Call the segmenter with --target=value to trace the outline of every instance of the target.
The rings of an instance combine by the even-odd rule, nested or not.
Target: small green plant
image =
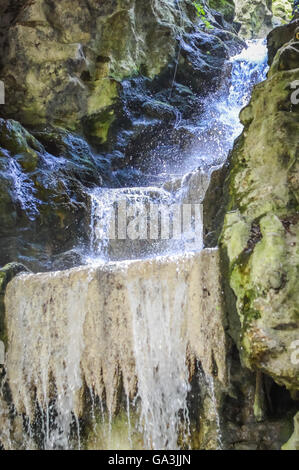
[[[202,3],[203,2],[194,1],[193,4],[196,10],[197,14],[197,15],[204,24],[207,29],[213,29],[213,27],[206,17],[206,12]]]

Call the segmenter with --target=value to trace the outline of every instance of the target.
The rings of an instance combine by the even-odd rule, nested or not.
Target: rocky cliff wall
[[[270,58],[274,57],[267,80],[256,87],[249,105],[242,111],[241,116],[245,129],[235,146],[230,162],[228,188],[229,203],[225,219],[221,242],[223,254],[228,260],[228,269],[226,273],[236,297],[236,302],[240,325],[240,330],[234,332],[245,364],[255,370],[260,370],[274,379],[278,384],[286,386],[296,398],[299,388],[298,341],[299,337],[298,286],[299,261],[298,256],[299,219],[298,166],[298,134],[299,130],[298,111],[298,91],[299,45],[297,36],[299,24],[298,20],[288,25],[274,30],[269,37]]]
[[[196,45],[187,40],[188,34],[195,31],[195,25],[197,21],[196,10],[191,0],[180,2],[173,0],[152,0],[145,2],[132,0],[94,1],[69,1],[35,0],[19,2],[15,5],[11,3],[6,7],[1,5],[6,23],[6,35],[2,43],[1,61],[2,65],[1,78],[5,81],[7,90],[5,112],[7,116],[16,118],[26,125],[33,125],[49,122],[71,129],[84,128],[86,132],[96,137],[103,142],[107,141],[108,130],[115,118],[115,102],[119,95],[119,86],[123,78],[142,74],[152,79],[175,60],[178,52],[178,40],[184,37],[189,43],[189,54],[181,56],[182,67],[192,60],[192,47],[195,52]],[[15,14],[8,14],[12,9]]]

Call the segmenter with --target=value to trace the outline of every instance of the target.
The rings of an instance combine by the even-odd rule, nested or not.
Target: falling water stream
[[[184,229],[181,241],[172,239],[158,243],[151,240],[150,245],[131,243],[128,250],[128,240],[120,251],[115,254],[109,236],[112,224],[114,230],[116,222],[115,203],[125,203],[131,208],[130,215],[138,217],[150,202],[166,206],[202,203],[212,168],[223,163],[242,129],[239,117],[240,110],[249,102],[253,85],[265,79],[267,70],[267,49],[264,41],[249,41],[247,48],[237,55],[231,58],[227,66],[231,68],[231,73],[220,89],[206,99],[203,113],[198,126],[198,137],[199,145],[179,169],[173,164],[171,175],[167,182],[162,170],[157,186],[120,189],[100,189],[91,193],[91,248],[95,257],[106,260],[110,258],[127,259],[165,255],[188,251]],[[183,413],[186,432],[188,425],[188,411],[186,407],[188,388],[188,371],[185,359],[186,353],[186,343],[181,336],[182,313],[182,305],[186,300],[184,282],[178,283],[176,292],[170,292],[167,284],[159,279],[155,282],[140,281],[138,285],[129,285],[130,299],[135,314],[134,327],[135,351],[138,382],[138,395],[141,400],[141,416],[146,446],[156,449],[164,448],[177,449],[179,430],[179,414]],[[213,376],[207,377],[208,387],[215,412],[219,447],[222,443],[220,419],[217,410]],[[191,249],[196,251],[202,248],[202,232]],[[200,218],[194,222],[202,228],[202,222]],[[192,182],[197,191],[192,190]]]
[[[113,231],[117,222],[116,205],[124,203],[129,207],[131,216],[136,217],[145,208],[146,204],[164,205],[200,204],[203,200],[208,185],[210,173],[218,166],[223,164],[233,146],[234,141],[242,131],[242,125],[239,119],[240,110],[249,102],[253,86],[266,78],[267,67],[267,48],[264,40],[254,40],[248,42],[248,47],[237,55],[232,57],[226,67],[230,72],[217,92],[210,95],[205,99],[204,110],[200,117],[196,132],[198,136],[198,143],[188,159],[178,165],[174,162],[170,162],[167,168],[163,167],[155,181],[156,186],[136,187],[121,189],[111,189],[101,188],[96,190],[90,195],[91,201],[91,257],[107,259],[115,259],[115,255],[109,253],[109,243],[111,232],[111,223]],[[121,250],[116,254],[116,259],[129,259],[157,255],[165,253],[169,254],[186,251],[184,240],[180,243],[174,243],[173,238],[170,242],[159,244],[151,242],[150,247],[143,247],[143,251],[139,249]],[[202,244],[198,243],[193,249],[202,249]]]
[[[70,272],[64,280],[54,273],[50,275],[52,284],[51,290],[43,292],[44,275],[36,279],[35,289],[40,289],[39,297],[17,299],[17,308],[11,299],[18,323],[17,329],[24,343],[19,355],[24,361],[18,366],[12,353],[8,360],[14,371],[12,378],[15,389],[34,385],[39,407],[46,409],[42,422],[45,448],[71,448],[69,436],[73,418],[79,416],[76,399],[83,382],[80,368],[84,367],[84,380],[94,396],[103,393],[102,381],[106,390],[106,401],[109,411],[113,413],[115,397],[108,391],[117,385],[113,367],[121,371],[128,402],[139,403],[138,429],[143,433],[143,447],[157,449],[177,449],[180,442],[188,441],[189,425],[187,398],[190,389],[188,364],[186,360],[188,344],[184,314],[191,309],[197,290],[190,294],[190,280],[197,268],[192,259],[192,253],[199,253],[203,247],[201,206],[212,169],[224,163],[235,139],[243,131],[239,119],[239,112],[249,100],[253,85],[265,79],[267,68],[267,50],[263,41],[253,41],[239,54],[231,58],[227,66],[231,71],[218,91],[206,98],[204,109],[197,127],[198,145],[179,169],[173,161],[173,168],[162,168],[159,179],[151,186],[116,189],[99,188],[90,194],[90,246],[86,261],[91,285],[81,286],[78,271]],[[184,206],[189,208],[183,219],[181,236],[162,237],[161,210],[168,210],[174,227],[176,210],[181,214]],[[132,220],[129,236],[119,240],[114,234],[121,228],[121,217],[118,209],[124,205]],[[100,276],[103,299],[99,297],[93,304],[90,300],[94,273],[98,266],[103,266]],[[55,294],[63,283],[72,282],[75,290],[65,292],[61,304],[64,314],[61,320],[59,300],[55,304]],[[158,215],[151,229],[155,236],[148,240],[147,226],[141,227],[148,214],[159,205]],[[221,425],[217,410],[213,378],[207,380],[215,410],[219,441],[221,444]],[[15,181],[15,191],[25,207],[34,210],[24,184],[21,194],[19,185]],[[56,378],[57,402],[49,404],[49,376]],[[103,332],[108,325],[114,333],[112,350],[107,350],[108,340]],[[22,405],[21,390],[17,398],[29,417],[33,415],[29,401]],[[109,312],[110,301],[118,316],[115,322]],[[33,310],[43,311],[42,324],[38,314],[32,315]],[[137,392],[130,381],[135,374],[137,381]],[[79,421],[75,419],[77,434],[80,435]],[[171,272],[167,278],[165,268],[168,263]],[[25,277],[24,281],[31,285],[34,279]],[[114,288],[109,284],[115,271]],[[95,309],[100,309],[95,317],[90,313]],[[17,167],[11,172],[18,179]],[[121,334],[112,328],[123,327]],[[132,348],[132,357],[125,356]],[[128,336],[132,324],[132,339]],[[41,370],[41,376],[35,374],[35,370]],[[64,334],[59,332],[60,321]],[[39,353],[32,353],[37,346]],[[117,300],[117,292],[123,294]],[[87,336],[89,344],[83,344]],[[29,323],[35,318],[36,324]],[[104,299],[109,294],[109,302]]]

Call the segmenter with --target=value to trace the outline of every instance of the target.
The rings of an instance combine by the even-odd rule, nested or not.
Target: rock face
[[[234,20],[235,14],[235,4],[234,0],[209,0],[208,5],[212,8],[217,11],[221,12],[226,20],[230,22]]]
[[[294,418],[294,432],[290,439],[282,448],[282,450],[289,450],[287,451],[294,450],[299,450],[299,411]]]
[[[245,364],[252,369],[258,369],[270,376],[280,385],[284,385],[295,395],[299,388],[299,364],[296,353],[299,338],[298,285],[299,260],[298,255],[299,226],[298,157],[298,133],[299,129],[298,112],[298,93],[294,88],[294,81],[298,78],[299,56],[299,43],[295,34],[298,21],[289,26],[279,28],[271,34],[270,41],[277,51],[267,80],[255,88],[250,105],[240,114],[245,129],[235,146],[231,159],[228,186],[229,203],[221,239],[223,254],[228,260],[227,274],[236,297],[236,302],[240,325],[239,329],[235,327],[234,335],[240,349]],[[280,48],[281,32],[287,36],[287,43]]]
[[[292,12],[293,2],[290,0],[235,0],[235,21],[240,23],[241,26],[240,33],[243,37],[250,39],[255,38],[263,38],[272,30],[275,24],[288,23],[292,16]]]
[[[145,66],[149,76],[154,76],[175,56],[177,27],[179,23],[179,10],[174,8],[174,2],[149,2],[147,10],[143,10],[144,6],[134,0],[105,2],[92,1],[86,2],[64,0],[58,3],[48,0],[25,1],[10,25],[2,56],[2,75],[8,87],[6,113],[18,118],[25,124],[38,124],[49,120],[69,128],[77,128],[82,118],[92,119],[98,136],[105,141],[107,137],[108,124],[113,121],[114,115],[111,107],[117,95],[117,82],[125,76],[131,76]],[[186,10],[182,19],[192,26]],[[195,10],[189,6],[189,12],[195,19]]]
[[[294,2],[293,0],[272,0],[272,9],[274,17],[274,21],[277,20],[284,23],[288,23],[291,19],[292,17],[292,13]]]
[[[298,27],[299,27],[298,20],[296,20],[286,25],[278,27],[271,31],[267,38],[267,43],[269,54],[269,65],[272,65],[275,56],[280,48],[290,41],[290,38],[295,37],[296,32]]]
[[[119,93],[120,82],[123,78],[141,74],[151,78],[157,75],[177,57],[177,39],[194,31],[196,12],[191,0],[178,3],[174,0],[154,0],[144,3],[134,0],[93,1],[65,0],[58,2],[50,0],[19,1],[18,8],[14,6],[15,13],[12,19],[3,5],[6,36],[2,46],[2,69],[1,76],[7,87],[5,113],[9,117],[16,118],[26,125],[34,125],[48,122],[75,130],[79,128],[102,143],[107,141],[109,128],[115,119],[115,106]],[[191,57],[196,45],[186,37],[189,46],[181,57],[182,63],[187,69],[190,62],[202,73],[207,66],[204,61],[196,64]]]

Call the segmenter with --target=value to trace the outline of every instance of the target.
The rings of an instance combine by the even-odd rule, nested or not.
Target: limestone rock
[[[287,23],[291,20],[294,1],[292,0],[272,0],[272,9],[274,17],[274,21],[276,19],[281,22],[283,23]]]
[[[272,30],[267,38],[267,42],[269,53],[269,65],[271,65],[279,49],[291,40],[295,39],[295,35],[299,26],[299,20],[295,20],[287,25],[281,26]]]
[[[177,381],[177,387],[182,387],[182,381],[188,383],[189,376],[186,359],[190,366],[190,376],[194,370],[194,360],[199,361],[208,376],[216,375],[223,386],[227,385],[226,341],[219,267],[218,250],[205,250],[196,254],[126,262],[110,263],[92,267],[82,267],[67,271],[45,274],[25,274],[18,277],[9,284],[6,291],[6,323],[8,343],[6,369],[12,400],[18,412],[33,416],[34,411],[33,390],[40,407],[46,410],[50,399],[55,398],[53,383],[57,391],[55,406],[58,414],[63,413],[65,424],[72,411],[81,416],[84,406],[82,391],[84,384],[99,398],[105,400],[108,411],[113,414],[117,409],[119,390],[122,385],[127,396],[134,398],[137,386],[145,420],[149,412],[147,403],[152,392],[148,387],[152,383],[155,388],[155,394],[159,394],[159,386],[167,393],[169,381]],[[157,328],[160,333],[154,338],[166,345],[160,350],[152,345],[152,334]],[[163,361],[159,362],[159,353],[163,354]],[[156,395],[155,407],[160,403]],[[163,412],[169,408],[165,402]]]
[[[259,38],[265,37],[274,27],[284,23],[288,23],[292,19],[293,0],[209,0],[209,6],[217,10],[223,14],[225,19],[231,22],[234,20],[235,24],[239,26],[241,36],[248,39]]]
[[[298,106],[291,97],[294,92],[291,85],[298,77],[299,57],[298,44],[292,35],[287,43],[277,51],[267,80],[256,87],[249,106],[242,111],[241,118],[245,126],[244,132],[235,145],[230,162],[230,174],[228,184],[228,193],[229,201],[221,241],[223,256],[228,258],[230,284],[235,294],[237,308],[241,325],[240,332],[240,350],[246,365],[254,369],[259,369],[290,390],[295,391],[299,389],[299,363],[294,358],[299,333],[298,290],[298,278],[299,260],[297,247],[299,238],[298,143],[299,122],[298,117]],[[279,31],[289,35],[290,26],[279,27]],[[277,38],[277,33],[273,32],[270,38]]]
[[[6,84],[7,96],[6,114],[17,118],[25,124],[38,124],[48,121],[69,128],[77,128],[82,118],[89,119],[89,126],[93,125],[93,133],[105,142],[110,123],[114,120],[113,102],[118,95],[117,82],[123,78],[137,73],[142,67],[146,69],[146,74],[151,77],[159,73],[176,54],[176,39],[180,26],[180,10],[176,8],[174,1],[149,1],[146,8],[142,3],[134,0],[124,1],[99,2],[94,0],[88,2],[64,0],[59,2],[43,0],[35,0],[30,2],[23,2],[23,7],[15,10],[14,20],[8,23],[6,40],[3,46],[2,57],[3,68],[1,75]],[[190,28],[196,16],[190,1],[182,6],[182,20],[186,29]],[[1,9],[6,13],[7,9],[1,5]]]
[[[9,263],[9,264],[0,269],[0,341],[6,341],[5,326],[5,314],[4,297],[6,289],[8,284],[14,277],[22,272],[28,271],[24,265],[17,263]]]

